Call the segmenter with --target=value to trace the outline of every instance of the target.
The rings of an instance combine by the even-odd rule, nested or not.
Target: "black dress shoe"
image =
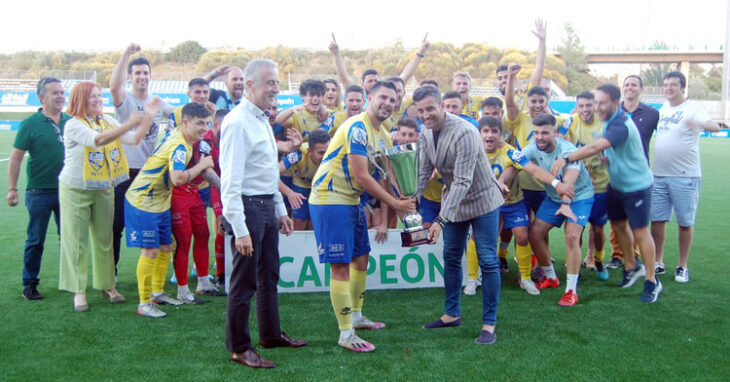
[[[271,340],[261,340],[260,345],[264,348],[288,347],[292,348],[296,348],[306,346],[307,342],[303,340],[299,340],[291,338],[283,331],[280,338]]]
[[[265,359],[258,354],[255,349],[251,348],[242,353],[231,353],[230,361],[234,362],[239,363],[252,368],[274,368],[277,366],[274,363]]]

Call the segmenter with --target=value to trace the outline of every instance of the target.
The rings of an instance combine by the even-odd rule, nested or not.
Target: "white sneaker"
[[[139,303],[137,313],[140,315],[152,318],[162,318],[168,315],[164,312],[163,312],[154,304],[151,302],[146,303]]]
[[[352,333],[348,337],[339,339],[338,342],[339,345],[355,352],[362,353],[375,351],[375,346],[368,342],[363,340],[356,335],[354,330]]]
[[[375,322],[364,316],[362,316],[357,320],[353,320],[353,329],[360,330],[379,330],[384,328],[387,326],[381,322]]]
[[[177,300],[184,304],[187,304],[200,305],[205,303],[205,301],[196,298],[194,294],[188,290],[189,291],[187,291],[183,293],[178,293],[177,298]]]
[[[151,301],[153,304],[160,305],[171,305],[175,306],[182,305],[182,302],[178,300],[173,298],[165,293],[163,293],[159,295],[152,295],[151,297]]]
[[[684,267],[678,267],[676,268],[675,277],[675,282],[682,283],[688,283],[689,281],[689,272],[688,268]]]
[[[468,279],[466,285],[463,290],[465,295],[475,295],[478,284],[478,280],[472,279]]]
[[[531,279],[521,279],[519,283],[521,289],[525,290],[528,294],[535,295],[540,295],[540,291],[539,290],[535,284]]]

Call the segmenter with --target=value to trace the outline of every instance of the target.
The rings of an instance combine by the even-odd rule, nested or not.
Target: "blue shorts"
[[[173,244],[171,226],[171,214],[169,209],[159,213],[143,211],[138,209],[130,204],[125,197],[124,214],[126,243],[127,247],[158,248],[162,245],[169,245]]]
[[[292,218],[302,220],[310,220],[310,215],[308,199],[310,195],[312,189],[303,188],[293,184],[290,188],[295,192],[301,194],[307,198],[307,199],[303,200],[302,205],[299,209],[292,208],[291,211]]]
[[[535,213],[540,209],[542,203],[546,198],[546,191],[541,191],[527,190],[523,189],[522,191],[524,196],[524,201],[526,205],[529,210]]]
[[[418,212],[422,217],[424,223],[433,223],[435,219],[439,215],[440,211],[441,203],[435,202],[427,199],[421,196],[418,207]]]
[[[652,192],[652,187],[642,190],[632,192],[624,193],[614,190],[609,185],[606,200],[608,219],[612,221],[619,221],[628,219],[629,225],[632,229],[647,227],[649,224],[649,216]]]
[[[601,193],[596,193],[594,196],[594,201],[588,221],[593,225],[598,226],[602,226],[606,224],[608,216],[607,214],[606,199],[607,195],[606,191]]]
[[[365,214],[362,206],[344,205],[321,205],[309,204],[310,211],[320,263],[351,263],[353,258],[367,254],[371,251]]]
[[[669,177],[655,176],[651,196],[651,222],[666,222],[671,220],[673,210],[676,217],[677,222],[680,227],[691,227],[695,225],[695,220],[700,194],[700,177]]]
[[[556,202],[549,198],[546,198],[543,202],[536,214],[536,217],[556,227],[561,227],[566,218],[562,215],[555,215],[555,213],[560,207],[562,203]],[[576,221],[569,219],[568,221],[585,227],[588,222],[588,219],[595,199],[591,196],[590,198],[577,201],[574,201],[570,206],[573,212],[579,220]]]
[[[212,205],[211,200],[211,186],[209,186],[198,190],[198,193],[204,206],[207,208],[211,208]]]
[[[503,228],[506,230],[510,230],[516,227],[529,227],[529,214],[526,203],[522,200],[509,205],[504,205],[500,207],[500,214],[503,220]]]

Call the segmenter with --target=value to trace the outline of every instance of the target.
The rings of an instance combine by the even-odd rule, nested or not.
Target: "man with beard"
[[[365,101],[364,89],[357,85],[351,85],[346,89],[345,102],[346,109],[342,111],[339,111],[332,114],[331,123],[329,130],[330,136],[334,136],[338,128],[349,118],[362,112]]]
[[[224,75],[226,76],[224,82],[228,91],[223,91],[215,89],[211,89],[210,93],[209,100],[214,103],[217,109],[226,109],[230,110],[240,103],[244,92],[244,79],[243,72],[239,67],[224,65],[215,69],[203,78],[210,83],[217,78]]]
[[[112,73],[110,81],[110,89],[115,110],[115,117],[122,124],[128,120],[133,113],[144,114],[144,105],[156,99],[149,93],[149,84],[151,80],[151,68],[148,60],[143,57],[136,58],[130,62],[131,56],[141,50],[138,44],[132,43],[125,49]],[[122,145],[128,162],[130,179],[120,184],[115,187],[115,205],[113,231],[113,244],[115,264],[119,263],[121,236],[125,226],[124,211],[124,201],[126,192],[145,163],[157,146],[159,129],[162,116],[167,116],[173,111],[172,107],[162,102],[152,126],[140,145]],[[163,293],[162,297],[165,303],[178,304],[180,303]],[[132,86],[132,92],[125,91],[125,81],[130,79]]]
[[[335,134],[314,177],[309,203],[320,262],[331,264],[330,297],[340,332],[338,345],[356,352],[369,352],[376,349],[373,345],[357,336],[355,329],[381,329],[385,327],[385,323],[372,321],[362,314],[366,285],[366,277],[370,248],[365,215],[359,198],[364,191],[399,211],[415,211],[415,199],[397,199],[373,178],[374,170],[368,159],[392,146],[389,133],[381,125],[391,114],[397,98],[395,86],[389,82],[377,82],[372,88],[368,97],[369,105],[366,111],[348,119]]]
[[[621,93],[617,85],[605,84],[598,87],[595,95],[598,117],[604,121],[603,136],[592,143],[582,147],[575,152],[567,153],[555,161],[551,172],[555,174],[560,173],[565,164],[587,158],[602,152],[608,160],[608,170],[610,178],[606,201],[608,217],[624,253],[625,264],[622,282],[618,285],[624,289],[633,286],[640,277],[645,276],[644,290],[641,297],[641,302],[656,302],[663,288],[661,283],[655,276],[655,270],[653,266],[655,259],[655,245],[649,230],[649,212],[653,181],[652,173],[643,154],[642,145],[639,131],[633,122],[619,107]],[[638,243],[642,258],[647,265],[637,264],[633,251],[634,242]]]

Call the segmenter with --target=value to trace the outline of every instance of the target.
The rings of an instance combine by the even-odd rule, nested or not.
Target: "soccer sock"
[[[516,245],[516,254],[518,265],[519,271],[522,279],[530,279],[530,275],[532,266],[531,261],[532,251],[529,244],[524,246],[520,245]]]
[[[499,244],[498,253],[498,257],[501,258],[506,259],[509,253],[509,246],[510,242],[500,242]]]
[[[336,318],[338,322],[338,326],[341,331],[352,330],[352,303],[350,289],[350,282],[331,279],[330,282],[330,295],[331,301]]]
[[[210,284],[210,280],[208,276],[199,276],[197,277],[198,281],[197,286],[197,290],[207,290],[212,289],[212,285]]]
[[[567,274],[567,283],[565,292],[566,291],[567,292],[571,290],[575,293],[577,294],[577,284],[579,275],[577,274]]]
[[[164,293],[164,289],[166,273],[169,265],[170,252],[165,252],[159,251],[156,258],[154,267],[154,271],[152,279],[152,292],[155,296]]]
[[[468,279],[478,280],[479,268],[478,260],[477,256],[475,242],[472,238],[468,241],[466,255],[467,261]]]
[[[596,263],[600,262],[602,263],[605,257],[604,252],[604,250],[596,250],[594,253],[594,258]]]
[[[364,302],[366,286],[366,279],[367,271],[363,271],[350,268],[350,275],[349,288],[351,297],[353,314],[352,317],[353,321],[361,316],[361,313]]]
[[[189,291],[188,285],[186,285],[182,286],[178,285],[178,296],[182,296],[186,295]]]
[[[546,278],[556,279],[557,277],[553,266],[552,264],[548,266],[541,266],[541,267],[543,270]]]
[[[138,289],[140,299],[140,303],[146,303],[150,302],[151,296],[151,287],[155,264],[155,260],[144,256],[140,256],[138,261],[136,273],[137,273]]]

